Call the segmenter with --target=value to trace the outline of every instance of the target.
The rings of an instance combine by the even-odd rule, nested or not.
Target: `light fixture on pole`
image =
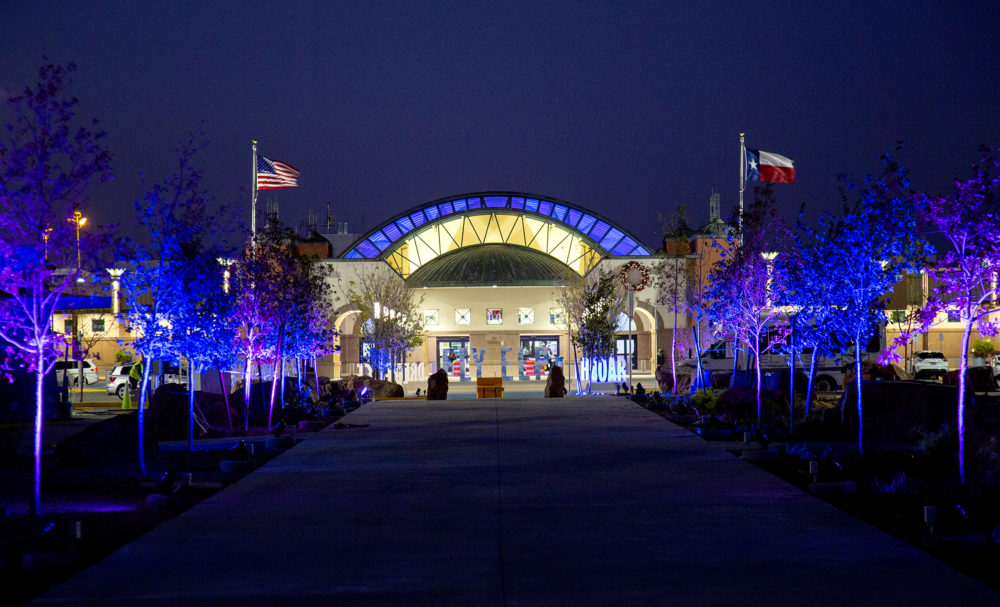
[[[223,267],[223,292],[229,294],[231,272],[230,271],[230,267],[235,263],[235,259],[220,257],[215,260]]]
[[[113,313],[116,317],[120,311],[119,301],[120,279],[125,271],[125,268],[107,268],[106,270],[112,278],[112,301]]]
[[[67,219],[70,222],[75,224],[76,243],[77,255],[77,272],[81,270],[80,228],[86,224],[87,220],[79,210],[75,210],[72,217]],[[83,276],[79,276],[76,282],[84,282]]]

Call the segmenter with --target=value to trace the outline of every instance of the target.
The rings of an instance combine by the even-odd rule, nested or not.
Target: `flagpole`
[[[255,238],[256,234],[256,206],[258,190],[257,189],[257,141],[252,139],[252,169],[253,173],[252,192],[251,219],[251,223],[252,237]]]
[[[743,234],[742,230],[744,201],[744,194],[746,179],[746,157],[744,133],[740,132],[740,168],[739,173],[740,179],[739,188],[738,225],[740,246],[743,244]]]

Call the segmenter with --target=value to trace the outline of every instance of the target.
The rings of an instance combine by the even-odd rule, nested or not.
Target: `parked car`
[[[942,352],[938,351],[916,351],[911,358],[914,377],[916,379],[937,379],[942,378],[949,370],[948,362]]]
[[[57,360],[54,367],[57,383],[61,385],[64,373],[70,385],[79,385],[80,361],[72,360]],[[88,358],[82,361],[82,365],[84,385],[93,384],[100,382],[99,372],[99,368],[93,360]]]
[[[116,366],[108,373],[106,393],[109,395],[114,394],[120,399],[124,399],[125,393],[129,385],[129,374],[132,368],[132,363],[128,363]]]

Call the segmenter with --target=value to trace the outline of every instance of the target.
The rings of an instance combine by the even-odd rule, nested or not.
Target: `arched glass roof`
[[[370,231],[349,247],[343,257],[347,259],[383,259],[405,278],[424,264],[439,256],[462,247],[486,244],[511,244],[530,248],[552,256],[584,275],[605,256],[637,256],[650,255],[650,250],[634,236],[602,217],[563,201],[518,193],[490,192],[441,199],[412,209],[389,220]]]

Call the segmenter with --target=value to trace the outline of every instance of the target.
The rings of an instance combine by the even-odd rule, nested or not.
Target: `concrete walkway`
[[[623,399],[597,398],[377,402],[365,406],[342,420],[356,427],[324,430],[240,481],[158,528],[39,599],[36,604],[139,605],[545,605],[936,605],[1000,605],[1000,595],[928,556],[844,514]]]

